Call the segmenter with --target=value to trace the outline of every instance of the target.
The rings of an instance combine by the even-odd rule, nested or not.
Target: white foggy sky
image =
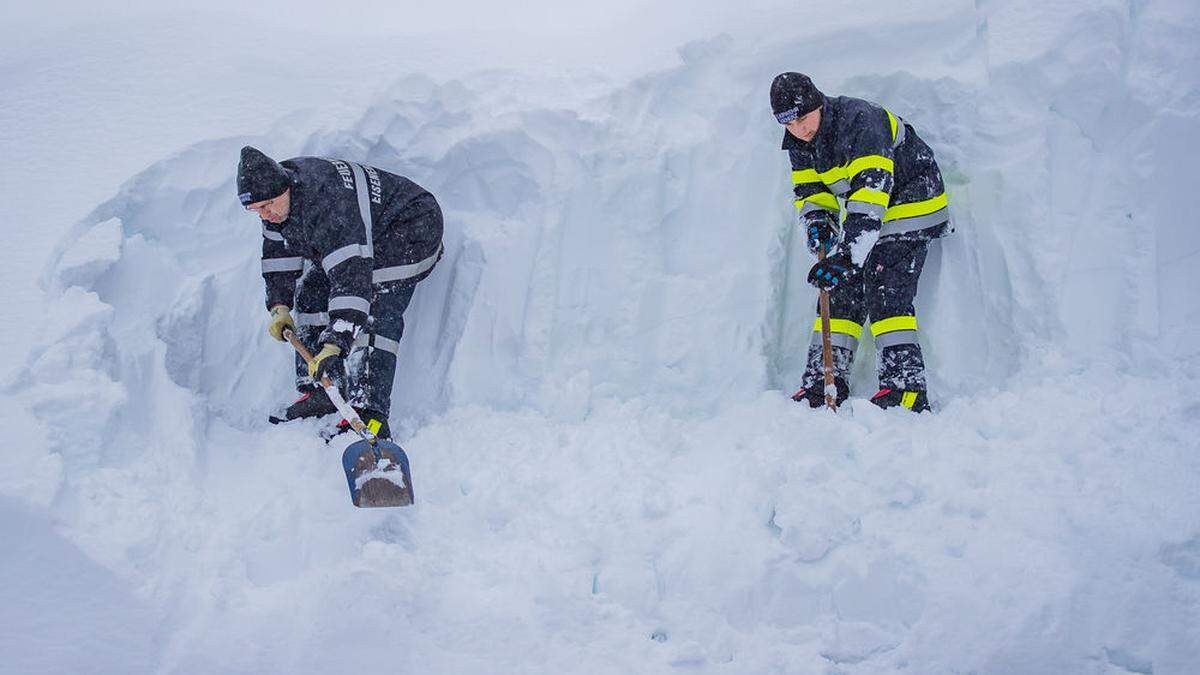
[[[5,3],[5,20],[0,22],[0,36],[20,40],[50,38],[72,24],[134,19],[144,23],[148,18],[208,14],[229,24],[262,26],[264,30],[301,31],[363,36],[428,34],[468,36],[497,33],[513,37],[508,46],[520,48],[519,40],[559,41],[564,38],[646,50],[669,49],[678,43],[751,24],[756,25],[782,20],[803,20],[810,12],[828,15],[828,8],[814,9],[807,3],[770,0],[688,2],[681,0],[606,0],[602,2],[565,3],[558,0],[530,0],[518,3],[467,0],[458,2],[361,0],[353,3],[269,0],[258,2],[232,0],[135,2],[59,0],[32,3]]]

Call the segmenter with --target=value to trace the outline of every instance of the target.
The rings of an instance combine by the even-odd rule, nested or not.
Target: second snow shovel
[[[342,462],[353,504],[357,507],[399,507],[411,505],[414,501],[409,462],[406,454],[400,446],[390,440],[380,439],[366,426],[353,408],[346,403],[336,386],[326,377],[322,377],[321,384],[330,400],[361,439],[348,446],[343,453]],[[311,363],[313,357],[291,330],[285,330],[283,335],[307,363]]]

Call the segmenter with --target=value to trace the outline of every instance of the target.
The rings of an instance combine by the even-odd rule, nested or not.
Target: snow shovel
[[[819,309],[821,324],[825,403],[830,410],[836,412],[837,408],[836,397],[836,385],[834,371],[831,339],[829,291],[822,289],[819,293]],[[825,256],[824,247],[820,247],[818,253],[818,261],[823,260]]]
[[[399,507],[411,505],[414,501],[409,461],[406,454],[400,446],[390,440],[380,439],[366,426],[353,408],[347,404],[336,387],[328,378],[323,376],[320,383],[331,401],[361,439],[349,445],[343,453],[342,462],[353,504],[357,507]],[[291,330],[284,330],[284,336],[307,363],[311,363],[313,357]]]

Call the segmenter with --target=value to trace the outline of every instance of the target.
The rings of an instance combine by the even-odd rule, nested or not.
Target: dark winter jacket
[[[427,276],[442,254],[442,222],[438,204],[431,194],[405,177],[348,161],[310,157],[297,157],[280,163],[291,175],[291,205],[288,219],[278,225],[263,221],[262,274],[266,284],[267,306],[292,305],[296,284],[306,261],[324,268],[331,285],[328,305],[329,323],[319,340],[337,345],[346,353],[366,321],[370,310],[373,285],[401,281],[417,282]]]
[[[855,263],[861,265],[878,237],[928,239],[940,236],[948,230],[949,215],[942,177],[931,150],[904,121],[878,105],[864,100],[844,96],[826,98],[818,130],[810,142],[801,141],[785,131],[783,145],[790,157],[796,205],[805,229],[814,219],[830,219],[835,223],[840,210],[838,199],[843,199],[845,215],[842,224],[841,250],[849,253]]]

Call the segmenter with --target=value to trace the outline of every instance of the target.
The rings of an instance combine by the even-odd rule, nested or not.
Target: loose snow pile
[[[17,444],[0,458],[0,508],[34,527],[1,563],[15,578],[64,564],[98,586],[102,604],[63,578],[28,589],[29,609],[0,612],[0,649],[15,672],[42,666],[194,672],[490,672],[1185,673],[1200,667],[1200,476],[1196,272],[1200,236],[1187,191],[1200,145],[1200,11],[1154,2],[946,7],[825,32],[751,42],[724,36],[683,46],[680,65],[603,94],[502,71],[445,81],[413,75],[397,81],[349,127],[315,131],[301,117],[284,119],[266,136],[205,140],[137,174],[64,240],[44,279],[52,306],[45,342],[8,391],[45,442]],[[410,306],[392,421],[411,459],[417,506],[403,511],[355,511],[336,457],[307,423],[270,428],[265,414],[289,396],[289,352],[265,334],[256,222],[234,200],[233,165],[246,142],[275,155],[348,156],[407,175],[437,194],[447,215],[446,256]],[[802,280],[810,260],[792,229],[787,164],[764,94],[773,74],[803,68],[828,91],[877,99],[912,123],[940,157],[960,231],[933,250],[918,301],[938,415],[883,413],[862,400],[874,390],[871,343],[863,344],[852,403],[838,416],[800,409],[786,398],[798,380],[816,296]],[[110,649],[47,636],[106,636],[116,616],[130,631]]]

